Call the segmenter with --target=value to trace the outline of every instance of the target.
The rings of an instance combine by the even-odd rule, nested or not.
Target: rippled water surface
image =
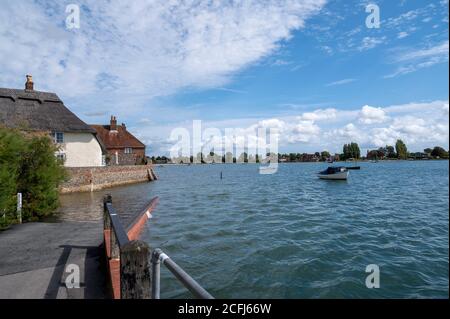
[[[220,298],[369,298],[448,297],[449,207],[449,173],[448,161],[361,163],[361,171],[351,171],[347,182],[325,181],[317,179],[315,173],[327,165],[316,163],[281,164],[276,175],[258,175],[258,165],[204,165],[155,167],[159,181],[116,188],[97,193],[67,195],[62,198],[62,216],[70,219],[79,214],[87,214],[93,218],[101,218],[101,196],[107,192],[112,194],[114,204],[124,218],[137,211],[153,196],[160,196],[160,201],[149,224],[150,232],[144,236],[153,247],[160,247],[210,292]],[[162,267],[161,298],[191,297]],[[381,272],[381,288],[368,290],[365,285],[365,267],[370,264],[378,264]]]

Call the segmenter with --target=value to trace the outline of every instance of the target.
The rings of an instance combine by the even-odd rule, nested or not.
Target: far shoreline
[[[449,161],[449,159],[426,159],[428,160],[420,159],[414,160],[392,159],[386,160],[378,160],[376,163],[371,160],[344,161],[336,161],[331,163],[322,161],[312,161],[308,162],[296,161],[288,161],[278,162],[278,164],[327,164],[331,165],[336,164],[347,164],[368,163],[372,163],[374,164],[386,162],[428,162],[445,161]],[[269,163],[242,162],[237,163],[155,163],[151,164],[155,167],[174,166],[182,166],[203,165],[226,165],[235,164],[240,165],[247,164],[266,165]]]

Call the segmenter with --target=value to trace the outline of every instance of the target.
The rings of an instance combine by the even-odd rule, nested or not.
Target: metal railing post
[[[210,294],[202,287],[188,274],[168,256],[160,249],[155,249],[153,252],[153,256],[158,258],[162,264],[166,266],[171,273],[187,288],[196,298],[203,299],[214,299],[214,297]]]
[[[152,261],[151,259],[152,265],[152,287],[151,298],[154,299],[160,299],[160,261],[158,251],[154,250],[152,254]]]
[[[142,227],[143,216],[144,212],[148,217],[149,211],[153,206],[157,198],[153,199],[147,207],[132,224],[127,233],[121,223],[118,215],[112,204],[111,195],[104,196],[104,223],[103,227],[106,253],[108,260],[109,272],[114,298],[129,299],[160,299],[160,270],[161,264],[165,265],[170,272],[197,298],[204,299],[211,299],[215,298],[202,287],[188,274],[168,256],[160,249],[154,249],[150,260],[150,247],[146,242],[138,240],[133,240],[129,237],[135,238],[139,237],[139,228],[136,232],[137,227]]]

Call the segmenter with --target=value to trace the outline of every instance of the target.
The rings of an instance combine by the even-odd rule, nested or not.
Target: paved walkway
[[[0,233],[0,299],[19,298],[47,299],[98,298],[105,298],[106,292],[104,262],[101,257],[102,247],[102,221],[93,221],[91,222],[32,223],[16,225],[9,229]],[[78,265],[80,270],[80,288],[66,288],[65,281],[67,276],[66,267],[70,264]]]

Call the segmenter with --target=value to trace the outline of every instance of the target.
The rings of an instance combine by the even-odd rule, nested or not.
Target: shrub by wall
[[[22,221],[35,221],[47,216],[51,215],[58,206],[58,186],[66,177],[65,171],[63,165],[58,161],[54,155],[57,149],[49,137],[45,135],[31,134],[8,128],[0,127],[0,229],[4,229],[17,220],[16,205],[17,200],[16,195],[20,191],[22,194],[23,203],[22,210]]]

